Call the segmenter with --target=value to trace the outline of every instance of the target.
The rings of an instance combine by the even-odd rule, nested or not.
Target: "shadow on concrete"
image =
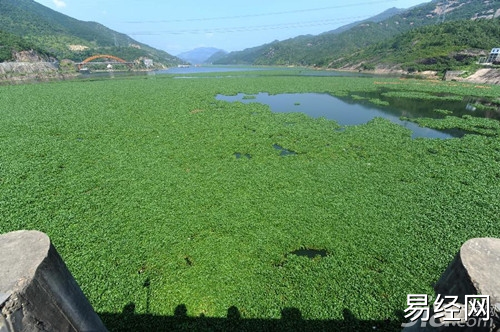
[[[343,319],[337,320],[303,320],[300,310],[293,308],[286,308],[282,310],[280,319],[247,319],[243,318],[238,308],[234,306],[228,308],[226,318],[212,318],[203,316],[197,317],[191,317],[187,315],[187,307],[183,304],[177,305],[172,316],[160,316],[152,314],[135,314],[135,303],[128,303],[121,313],[98,313],[106,327],[111,331],[238,331],[401,331],[401,320],[358,320],[349,309],[343,309]]]

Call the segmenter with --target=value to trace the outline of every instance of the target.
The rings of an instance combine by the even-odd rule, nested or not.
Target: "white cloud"
[[[59,8],[63,8],[66,7],[66,3],[62,0],[53,0],[54,5]]]

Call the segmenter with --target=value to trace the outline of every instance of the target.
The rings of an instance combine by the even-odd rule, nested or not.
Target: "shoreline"
[[[483,68],[466,77],[462,77],[463,71],[449,71],[442,77],[435,71],[427,71],[411,73],[396,67],[380,67],[373,70],[361,70],[356,67],[350,67],[336,68],[304,67],[312,70],[321,71],[331,71],[377,75],[383,76],[416,77],[433,80],[442,80],[464,82],[479,84],[500,85],[500,69],[492,68]],[[80,72],[62,71],[53,63],[43,62],[5,62],[0,64],[0,85],[12,85],[19,84],[49,82],[75,79],[82,76]],[[141,69],[132,71],[143,73],[151,70],[146,70]],[[99,71],[98,74],[107,73],[111,74],[114,72]],[[115,73],[122,73],[120,70]]]

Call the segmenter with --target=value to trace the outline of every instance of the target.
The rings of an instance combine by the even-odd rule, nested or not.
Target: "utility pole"
[[[446,18],[446,11],[448,8],[449,4],[449,0],[444,0],[443,3],[444,3],[443,6],[444,9],[442,14],[439,15],[438,20],[438,24],[443,23],[445,22]]]

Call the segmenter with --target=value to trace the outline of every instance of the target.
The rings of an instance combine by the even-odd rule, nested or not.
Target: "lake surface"
[[[356,125],[365,123],[376,117],[382,117],[407,128],[412,131],[412,137],[439,138],[443,139],[463,136],[465,132],[457,129],[439,130],[420,127],[413,122],[400,120],[401,117],[412,118],[422,117],[439,118],[443,116],[433,111],[439,109],[452,111],[454,116],[460,117],[466,114],[476,117],[486,117],[500,120],[500,112],[494,112],[475,109],[473,105],[481,100],[473,99],[461,101],[437,100],[420,100],[383,96],[385,89],[375,92],[355,92],[364,99],[348,97],[334,97],[328,94],[310,93],[270,95],[266,93],[260,93],[248,99],[249,96],[241,93],[235,96],[228,96],[218,95],[216,99],[231,102],[239,101],[245,103],[256,102],[269,105],[272,112],[301,112],[314,117],[323,117],[334,120],[342,126]],[[189,67],[175,67],[163,70],[144,72],[104,72],[81,76],[82,79],[100,79],[124,76],[152,76],[166,74],[179,74],[178,78],[204,78],[204,76],[189,76],[189,74],[210,73],[247,72],[252,71],[258,76],[259,72],[273,69],[294,71],[291,75],[304,76],[368,77],[378,76],[371,74],[308,69],[309,68],[285,67],[233,66],[191,66]],[[379,106],[368,101],[373,98],[388,102],[391,106]],[[228,76],[220,75],[221,79]]]
[[[340,72],[328,70],[318,70],[303,68],[292,67],[246,66],[229,65],[217,66],[206,65],[204,66],[174,67],[160,70],[148,71],[96,71],[78,76],[81,79],[101,79],[131,76],[147,76],[180,74],[179,78],[205,78],[202,76],[185,76],[189,74],[216,73],[243,72],[256,72],[257,76],[259,71],[279,70],[282,71],[294,71],[297,76],[324,76],[347,77],[371,77],[376,76],[371,74],[348,72]]]
[[[463,132],[457,131],[443,131],[427,128],[420,127],[416,124],[412,122],[399,120],[401,116],[413,117],[419,115],[410,109],[405,109],[375,105],[365,100],[355,100],[349,97],[341,98],[334,97],[328,94],[310,93],[286,94],[270,95],[267,93],[260,93],[256,95],[251,95],[250,100],[248,95],[241,93],[234,96],[217,95],[215,99],[230,102],[239,102],[246,103],[257,102],[270,106],[272,112],[301,112],[316,118],[323,117],[334,120],[342,126],[365,124],[376,117],[382,117],[407,128],[412,131],[412,137],[440,138],[443,139],[463,136]],[[420,103],[420,101],[407,100],[408,103]],[[462,107],[460,102],[455,107]]]
[[[206,66],[174,67],[162,70],[153,71],[156,74],[188,74],[211,73],[243,72],[278,70],[283,71],[294,71],[299,76],[319,76],[352,77],[372,77],[376,75],[371,74],[352,72],[344,72],[328,70],[317,70],[305,68],[291,67],[247,66],[228,65],[220,66],[204,65]]]
[[[269,70],[269,67],[245,66],[190,66],[188,67],[174,67],[162,70],[155,71],[156,74],[188,74],[211,73],[237,72],[241,71],[241,72]]]

